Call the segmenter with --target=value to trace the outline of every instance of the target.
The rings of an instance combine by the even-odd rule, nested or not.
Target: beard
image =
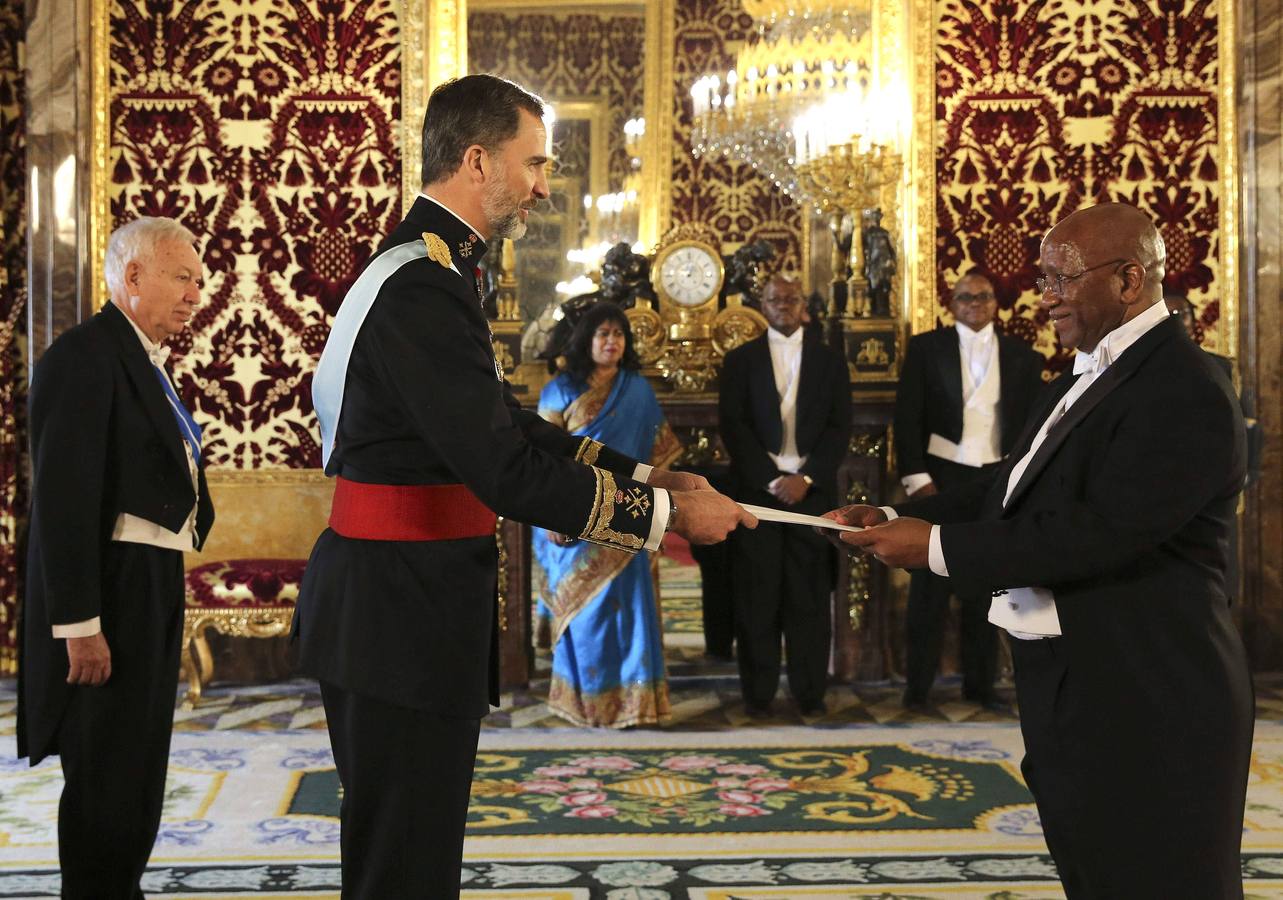
[[[521,205],[520,199],[509,194],[505,186],[504,170],[496,172],[497,178],[483,190],[482,208],[490,226],[492,239],[501,240],[507,238],[518,240],[525,235],[528,226],[521,219],[519,212]]]

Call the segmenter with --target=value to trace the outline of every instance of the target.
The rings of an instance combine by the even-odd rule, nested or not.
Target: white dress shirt
[[[772,328],[767,329],[768,342],[777,392],[780,399],[780,414],[782,429],[782,439],[779,453],[767,452],[779,471],[787,473],[797,473],[806,461],[806,457],[799,454],[796,441],[797,403],[804,330],[799,327],[788,337]]]
[[[1001,389],[998,343],[994,326],[991,322],[978,332],[958,322],[955,326],[959,341],[961,377],[963,392],[963,427],[961,439],[956,443],[937,433],[929,434],[926,453],[958,464],[978,468],[1002,459],[999,408]],[[901,480],[906,492],[912,494],[933,481],[928,472],[916,472],[903,476]]]
[[[194,504],[181,530],[175,532],[143,518],[125,513],[118,514],[111,536],[112,541],[146,544],[162,548],[190,552],[195,549],[197,542],[196,520],[197,508]],[[88,620],[51,626],[54,638],[70,638],[89,637],[101,632],[100,616]],[[170,352],[169,348],[151,341],[132,319],[126,316],[153,365],[168,379],[165,365]],[[185,454],[193,487],[198,489],[198,473],[195,461],[189,451]],[[188,446],[184,439],[184,450]]]
[[[1170,316],[1163,302],[1158,302],[1107,334],[1091,353],[1077,353],[1073,370],[1078,379],[1056,405],[1041,426],[1028,451],[1011,470],[1004,499],[1004,506],[1053,426],[1102,373],[1142,336]],[[1061,634],[1053,591],[1042,587],[1019,587],[1010,589],[992,599],[989,621],[1021,639],[1037,639]],[[939,526],[932,526],[929,547],[929,564],[932,572],[948,577],[948,568],[941,543]]]

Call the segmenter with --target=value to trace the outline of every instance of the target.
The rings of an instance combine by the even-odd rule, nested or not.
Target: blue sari
[[[624,727],[658,723],[670,715],[659,613],[648,553],[633,554],[579,540],[566,547],[555,542],[546,530],[533,530],[534,595],[552,612],[555,645],[548,705],[554,713],[580,726]],[[563,372],[541,391],[539,415],[576,435],[587,436],[615,450],[662,467],[673,462],[682,449],[665,420],[650,385],[639,373],[621,369],[609,385],[593,388]]]

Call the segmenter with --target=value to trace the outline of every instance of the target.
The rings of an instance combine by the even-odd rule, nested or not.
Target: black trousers
[[[733,655],[734,635],[734,604],[732,552],[726,541],[713,545],[691,546],[691,552],[700,569],[702,618],[706,652],[712,655],[729,659]]]
[[[951,581],[936,575],[929,570],[917,570],[911,573],[906,622],[906,699],[913,702],[925,701],[934,682],[939,664],[945,622],[950,598],[954,593]],[[987,621],[992,596],[987,593],[957,593],[960,609],[960,643],[964,698],[983,702],[993,697],[996,676],[998,641],[997,629]],[[990,467],[974,468],[928,456],[928,469],[937,487],[942,491],[963,484],[987,471]]]
[[[342,897],[346,900],[401,900],[455,898],[459,896],[464,834],[479,732],[480,719],[452,718],[399,706],[320,682],[333,752],[343,791],[341,815]]]
[[[763,522],[754,530],[739,528],[734,535],[736,651],[743,699],[747,706],[765,708],[777,694],[781,664],[781,634],[785,644],[790,692],[803,711],[821,705],[826,686],[831,634],[832,547],[809,528]],[[813,491],[792,510],[816,515],[832,508],[831,499]],[[781,504],[767,493],[743,496],[743,502],[777,507]]]
[[[734,627],[733,558],[728,541],[710,545],[691,545],[691,555],[700,568],[702,621],[707,653],[728,659],[733,655]],[[734,483],[724,465],[682,467],[684,470],[705,476],[714,489],[729,496],[734,496]]]
[[[1172,722],[1150,718],[1138,702],[1133,715],[1102,714],[1102,705],[1080,685],[1103,684],[1108,691],[1128,690],[1109,674],[1085,673],[1072,667],[1064,638],[1028,640],[1011,639],[1025,756],[1020,768],[1036,802],[1044,835],[1068,900],[1240,900],[1243,896],[1240,862],[1240,844],[1251,737],[1250,718],[1244,728],[1225,727],[1233,717],[1222,708],[1207,716],[1195,708],[1175,733],[1166,733]],[[1168,774],[1179,768],[1198,772],[1194,779],[1172,778]]]
[[[58,833],[63,897],[69,900],[132,900],[143,897],[139,883],[157,835],[162,810],[177,685],[183,618],[183,574],[181,553],[140,544],[111,543],[104,552],[104,593],[100,625],[111,652],[112,674],[102,687],[74,687],[55,740],[65,779],[59,807]]]

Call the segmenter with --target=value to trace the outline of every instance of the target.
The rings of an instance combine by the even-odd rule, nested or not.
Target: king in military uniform
[[[654,470],[588,439],[570,436],[517,405],[494,358],[475,266],[490,242],[522,236],[530,210],[549,195],[542,100],[504,79],[478,74],[443,84],[430,97],[423,129],[423,192],[344,298],[312,384],[327,475],[337,478],[330,523],[313,548],[294,620],[302,671],[319,679],[343,795],[341,844],[344,898],[454,897],[458,894],[464,829],[481,717],[497,702],[496,514],[632,552],[656,549],[667,529],[698,543],[719,542],[738,525],[757,521],[697,476]]]

